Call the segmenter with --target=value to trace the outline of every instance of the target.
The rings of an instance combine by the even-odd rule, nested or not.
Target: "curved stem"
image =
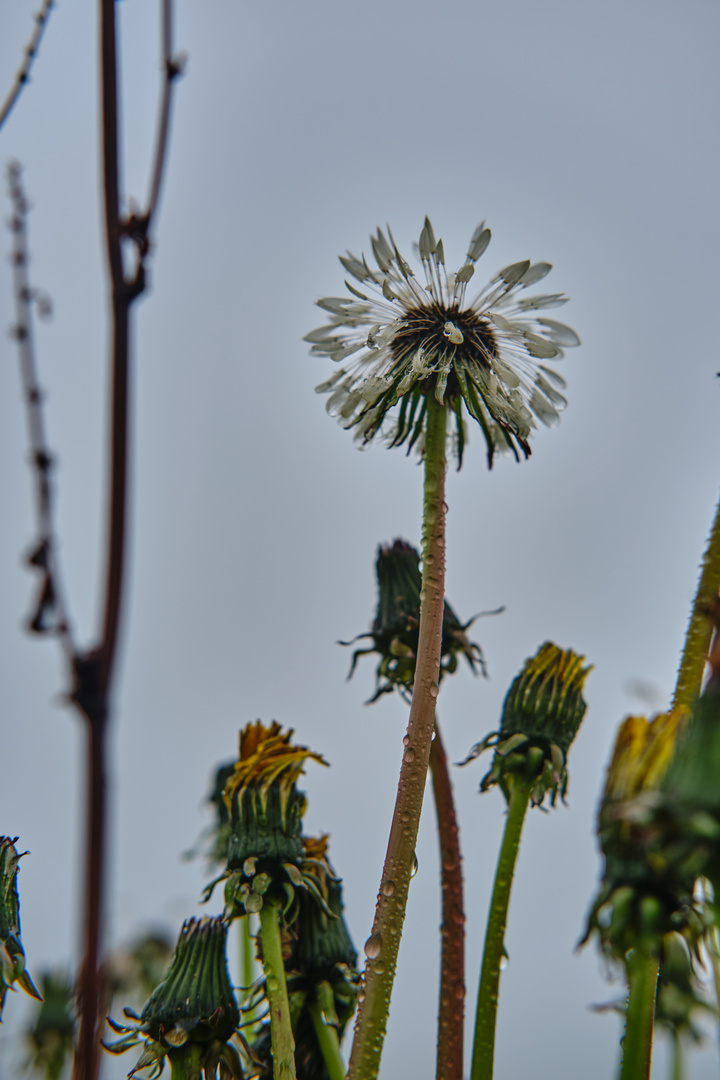
[[[270,1014],[274,1080],[296,1080],[294,1056],[295,1045],[291,1023],[280,932],[280,913],[278,904],[266,898],[260,911],[260,923],[262,943],[263,960]]]
[[[334,1026],[325,1022],[320,1004],[316,998],[309,1002],[309,1007],[318,1041],[327,1071],[330,1080],[345,1080],[346,1070],[340,1051],[338,1035]]]
[[[427,403],[423,528],[423,566],[418,651],[413,693],[407,732],[408,742],[404,751],[396,800],[371,937],[365,947],[370,956],[365,966],[364,997],[358,1012],[348,1074],[349,1080],[373,1080],[378,1074],[401,935],[404,920],[429,761],[438,685],[444,603],[445,515],[444,495],[446,467],[445,449],[447,409],[428,394]]]
[[[629,989],[625,1036],[623,1042],[623,1056],[619,1076],[621,1080],[649,1080],[652,1048],[653,1028],[659,964],[657,957],[638,948],[631,950],[626,959],[626,965]]]
[[[532,785],[515,779],[511,787],[504,833],[499,855],[488,918],[478,997],[471,1072],[471,1080],[491,1080],[493,1072],[497,1013],[501,964],[505,955],[505,934],[510,896],[522,829]]]
[[[704,670],[710,646],[713,629],[713,622],[708,616],[708,607],[713,601],[717,601],[720,582],[720,501],[712,525],[706,550],[703,557],[699,582],[693,604],[677,678],[673,706],[690,705],[701,690]]]
[[[442,942],[436,1080],[458,1080],[463,1074],[464,999],[465,995],[464,966],[464,926],[463,881],[458,826],[446,754],[436,716],[434,737],[431,748],[430,766],[438,826],[441,863],[442,913],[441,936]]]

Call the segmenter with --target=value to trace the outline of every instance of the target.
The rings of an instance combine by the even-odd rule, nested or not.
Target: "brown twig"
[[[27,624],[32,633],[57,634],[67,658],[71,662],[75,651],[61,581],[53,522],[53,494],[52,473],[54,460],[47,443],[42,407],[43,395],[38,382],[33,333],[33,305],[37,305],[42,313],[49,313],[49,302],[31,287],[28,268],[29,258],[27,227],[28,202],[23,187],[21,165],[12,161],[8,167],[8,184],[12,207],[12,214],[9,224],[13,239],[11,258],[16,309],[16,323],[11,332],[18,344],[22,392],[26,408],[31,467],[34,471],[38,535],[27,562],[42,575],[38,598]]]
[[[149,250],[148,229],[156,208],[167,153],[171,86],[181,67],[171,61],[171,0],[162,0],[165,80],[161,103],[158,141],[153,164],[150,201],[144,214],[120,218],[120,157],[117,102],[117,48],[114,0],[100,0],[103,168],[107,256],[112,290],[112,399],[108,549],[102,643],[93,651],[75,659],[76,688],[73,697],[89,722],[85,926],[85,951],[80,984],[80,1030],[74,1068],[74,1080],[96,1080],[99,1066],[99,1009],[103,999],[100,963],[103,912],[106,806],[106,738],[113,670],[116,658],[126,549],[126,518],[128,475],[129,339],[129,313],[132,303],[145,289],[145,265]],[[124,237],[136,247],[135,267],[129,276],[125,272],[122,243]]]
[[[441,1080],[459,1080],[463,1075],[463,1043],[465,983],[464,978],[464,924],[463,881],[459,840],[459,832],[447,759],[436,716],[435,723],[435,736],[431,747],[430,766],[438,826],[441,862],[442,918],[441,935],[442,945],[436,1079]]]
[[[0,128],[2,127],[17,101],[23,89],[29,81],[29,74],[40,44],[51,11],[54,6],[54,0],[44,0],[43,7],[34,15],[35,27],[25,48],[21,65],[17,73],[13,84],[5,100],[0,107]]]

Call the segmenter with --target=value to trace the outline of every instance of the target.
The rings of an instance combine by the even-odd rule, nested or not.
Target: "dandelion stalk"
[[[464,923],[463,882],[458,827],[446,755],[436,718],[435,733],[431,749],[430,766],[438,826],[441,863],[442,911],[441,936],[442,942],[436,1080],[455,1080],[463,1075],[464,998],[465,994],[464,967]]]
[[[491,1080],[493,1074],[495,1038],[501,964],[506,955],[505,936],[510,896],[522,829],[533,783],[512,778],[505,828],[496,871],[487,925],[478,997],[471,1072],[471,1080]]]
[[[280,907],[275,901],[265,901],[259,913],[265,975],[271,1022],[273,1073],[275,1080],[295,1080],[296,1074],[294,1057],[295,1043],[292,1030],[280,932]]]
[[[619,1076],[621,1080],[648,1080],[650,1073],[654,1016],[659,964],[657,955],[639,947],[632,950],[626,958],[629,988],[626,1031],[623,1043],[623,1058]]]
[[[407,899],[429,762],[439,675],[444,597],[445,540],[446,409],[431,394],[426,398],[427,412],[426,430],[423,529],[423,572],[417,665],[407,732],[408,742],[404,752],[396,801],[371,936],[366,944],[364,999],[360,1005],[348,1074],[349,1080],[372,1080],[378,1073]]]
[[[340,1051],[339,1039],[335,1027],[325,1021],[320,1003],[316,998],[309,1003],[309,1008],[318,1042],[328,1074],[330,1080],[345,1080],[346,1070]]]
[[[720,505],[719,501],[701,566],[701,572],[693,604],[678,673],[673,703],[673,707],[680,705],[690,706],[701,689],[703,674],[710,646],[713,628],[712,622],[708,617],[708,604],[717,599],[720,582]]]

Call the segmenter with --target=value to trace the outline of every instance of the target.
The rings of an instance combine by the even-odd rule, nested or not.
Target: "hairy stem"
[[[505,935],[512,884],[524,820],[529,801],[532,784],[514,778],[511,783],[506,823],[498,861],[488,917],[477,1006],[471,1073],[471,1080],[491,1080],[493,1073],[497,1014],[501,965],[506,954]]]
[[[626,966],[629,988],[625,1036],[623,1042],[623,1055],[619,1076],[620,1080],[649,1080],[650,1072],[654,1017],[659,965],[657,956],[645,952],[638,947],[629,952],[626,958]]]
[[[314,1027],[327,1071],[330,1080],[345,1080],[346,1070],[340,1051],[338,1035],[334,1026],[325,1022],[320,1003],[317,999],[313,999],[309,1005]]]
[[[291,1023],[280,932],[280,910],[277,903],[266,899],[260,911],[260,922],[264,968],[271,1025],[273,1072],[274,1080],[296,1080],[294,1055],[295,1045]]]
[[[436,1080],[455,1080],[463,1076],[464,999],[465,995],[464,968],[464,925],[463,880],[458,827],[447,757],[436,718],[435,733],[431,748],[430,767],[437,818],[441,863],[442,912],[441,937],[442,942]]]
[[[412,700],[397,795],[371,936],[366,944],[367,959],[364,976],[364,995],[357,1018],[348,1075],[349,1080],[374,1080],[378,1073],[409,888],[429,762],[438,685],[444,603],[445,537],[446,409],[428,394],[426,428],[423,527],[423,563],[418,652]]]
[[[673,706],[690,706],[701,690],[703,675],[713,632],[713,621],[708,615],[708,607],[717,600],[720,583],[720,501],[712,525],[706,550],[703,557],[700,576],[692,608],[676,683]]]

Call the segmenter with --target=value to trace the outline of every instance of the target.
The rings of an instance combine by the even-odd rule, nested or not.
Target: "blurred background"
[[[571,294],[562,316],[585,342],[563,362],[570,404],[557,431],[538,431],[528,463],[501,458],[488,474],[483,441],[474,431],[462,471],[448,477],[448,598],[461,618],[504,604],[506,613],[475,624],[491,677],[475,679],[466,667],[443,685],[438,711],[453,762],[497,725],[504,693],[526,657],[548,638],[585,654],[596,667],[586,687],[590,708],[571,754],[569,806],[528,816],[512,903],[499,1017],[496,1080],[534,1072],[564,1080],[612,1077],[619,1055],[620,1020],[588,1007],[618,997],[593,946],[574,952],[600,872],[594,819],[616,727],[625,714],[667,707],[720,478],[716,328],[719,140],[716,119],[718,6],[708,0],[554,0],[500,4],[422,0],[178,1],[175,46],[189,55],[179,83],[149,291],[133,311],[132,497],[128,575],[112,743],[109,944],[118,944],[146,926],[165,926],[174,938],[184,917],[221,906],[197,907],[207,868],[181,859],[208,820],[203,804],[215,765],[234,757],[239,727],[258,718],[290,726],[333,767],[308,766],[306,832],[331,832],[330,855],[344,882],[348,921],[360,951],[370,929],[402,750],[407,710],[398,697],[363,706],[375,686],[370,659],[346,682],[351,652],[335,644],[367,629],[375,606],[375,547],[400,535],[419,546],[422,470],[400,450],[358,449],[313,392],[330,363],[309,358],[301,336],[325,320],[313,301],[344,292],[338,253],[369,251],[369,233],[387,221],[407,257],[428,212],[452,265],[461,263],[474,226],[486,217],[494,238],[478,267],[478,281],[519,258],[552,261],[549,289]],[[107,286],[101,225],[96,11],[65,0],[54,11],[29,85],[0,135],[0,158],[21,160],[29,198],[33,283],[53,296],[54,319],[37,330],[51,449],[58,455],[58,532],[71,612],[80,639],[91,645],[97,632],[106,468]],[[84,731],[60,699],[69,686],[56,643],[22,633],[37,583],[21,563],[36,534],[15,346],[0,338],[0,703],[2,722],[0,832],[20,838],[23,935],[31,971],[72,961],[80,937]],[[434,1077],[439,941],[439,878],[432,803],[427,799],[381,1077]],[[145,201],[160,79],[157,5],[125,0],[121,13],[123,171],[126,206]],[[466,870],[468,1015],[472,1019],[487,905],[505,804],[497,791],[478,796],[483,760],[454,773]],[[4,0],[0,5],[0,96],[14,77],[38,0]],[[0,1040],[0,1071],[9,1068],[27,1002],[9,999]],[[712,1032],[690,1063],[691,1080],[717,1076],[717,1046]],[[14,322],[10,266],[0,261],[0,328]],[[107,1063],[103,1076],[123,1076],[135,1061],[131,1055]],[[652,1077],[668,1076],[666,1047],[659,1038]]]

